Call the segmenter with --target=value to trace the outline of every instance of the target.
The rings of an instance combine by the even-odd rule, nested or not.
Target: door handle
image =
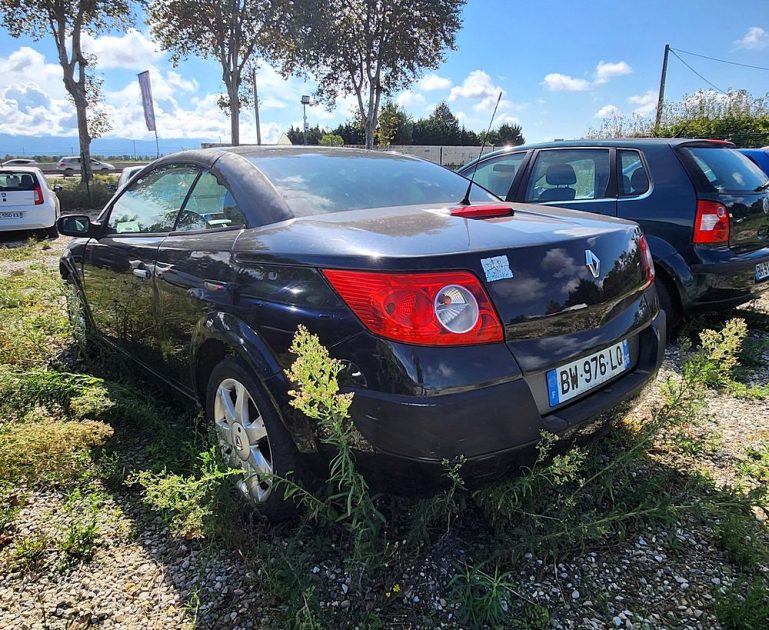
[[[151,273],[149,270],[143,269],[133,269],[132,272],[134,276],[142,280],[147,279],[150,277]]]

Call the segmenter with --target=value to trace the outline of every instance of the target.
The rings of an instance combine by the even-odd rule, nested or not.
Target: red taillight
[[[44,200],[41,185],[37,184],[34,189],[34,204],[39,205],[43,204]]]
[[[728,243],[729,239],[729,214],[727,208],[722,204],[714,201],[706,200],[697,200],[697,209],[692,242],[696,244],[721,244]]]
[[[508,206],[498,205],[469,205],[465,206],[460,206],[450,209],[450,215],[465,218],[486,218],[506,216],[512,214],[512,208]]]
[[[655,276],[654,264],[653,259],[646,237],[642,234],[639,239],[643,270],[646,280],[646,286],[649,286],[653,283]]]
[[[504,338],[501,322],[484,288],[472,273],[461,271],[430,273],[390,273],[332,270],[323,270],[323,274],[354,313],[372,333],[385,338],[405,343],[436,346],[445,345],[466,345],[499,342]],[[453,315],[442,310],[453,297],[459,307],[477,309],[472,327],[445,325]],[[457,288],[467,290],[477,304],[472,304],[472,300],[462,298]]]

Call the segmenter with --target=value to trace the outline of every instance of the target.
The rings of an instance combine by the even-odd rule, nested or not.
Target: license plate
[[[21,219],[24,214],[20,211],[0,211],[0,219]]]
[[[549,370],[546,374],[549,402],[550,406],[554,407],[564,402],[596,387],[628,369],[631,361],[628,341],[625,340],[612,346],[568,364]]]
[[[758,282],[769,278],[769,262],[764,262],[756,265],[755,272],[755,281]]]

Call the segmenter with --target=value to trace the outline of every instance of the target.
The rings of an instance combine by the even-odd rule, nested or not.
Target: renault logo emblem
[[[594,278],[598,278],[600,274],[600,259],[590,250],[585,250],[585,257],[586,261],[585,263],[588,269],[591,273]]]

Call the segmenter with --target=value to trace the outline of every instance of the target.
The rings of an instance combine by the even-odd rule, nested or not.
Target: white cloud
[[[599,109],[594,115],[595,118],[607,118],[621,114],[621,110],[613,104],[607,104]]]
[[[769,46],[769,32],[762,28],[757,26],[754,26],[749,28],[743,37],[734,41],[735,46],[739,48],[750,49],[762,49]]]
[[[507,114],[502,114],[496,118],[495,123],[495,127],[500,125],[507,124],[513,125],[520,124],[520,120],[514,116]]]
[[[586,79],[572,77],[561,73],[551,73],[546,75],[542,83],[548,91],[586,91],[598,85],[607,83],[611,78],[631,74],[633,71],[629,64],[623,61],[615,62],[609,62],[599,61],[593,73],[594,80],[590,81]]]
[[[627,75],[632,73],[632,69],[625,61],[613,62],[615,63],[600,61],[597,65],[595,71],[595,84],[602,84],[608,82],[612,77]]]
[[[450,79],[441,77],[433,73],[425,77],[419,81],[418,85],[421,90],[425,91],[444,90],[448,89],[452,86],[452,82]]]
[[[495,101],[502,89],[497,85],[493,84],[490,76],[485,72],[481,70],[472,70],[464,80],[461,86],[456,86],[452,88],[448,98],[449,101],[453,101],[459,98],[464,98],[478,100],[482,102],[488,102],[490,98]]]
[[[559,73],[551,73],[544,76],[543,85],[550,91],[585,91],[591,88],[591,83],[584,79],[575,78]]]
[[[397,104],[402,107],[410,107],[424,105],[425,101],[425,97],[421,93],[416,93],[410,90],[406,90],[399,95],[396,99]]]
[[[129,29],[124,35],[120,36],[109,35],[94,37],[86,33],[82,35],[82,45],[84,52],[94,54],[97,58],[97,68],[102,69],[121,68],[119,69],[145,70],[150,65],[160,60],[164,55],[157,44],[135,29]]]
[[[654,112],[656,108],[658,97],[656,91],[650,90],[642,95],[631,96],[626,100],[631,104],[637,106],[633,113],[640,116],[647,116]]]

